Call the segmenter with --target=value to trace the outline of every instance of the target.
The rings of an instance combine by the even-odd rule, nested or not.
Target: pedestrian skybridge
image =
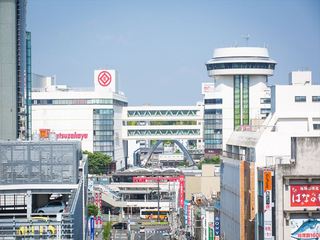
[[[122,116],[123,122],[123,132],[122,136],[124,140],[170,140],[175,139],[198,140],[203,139],[203,106],[138,106],[134,107],[124,107]]]

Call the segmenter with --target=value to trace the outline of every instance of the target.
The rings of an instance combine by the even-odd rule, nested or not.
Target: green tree
[[[88,204],[87,209],[88,207],[88,216],[97,216],[98,214],[98,207],[96,205],[92,204]]]
[[[111,232],[112,225],[111,222],[106,222],[103,227],[103,240],[109,240]]]
[[[215,156],[211,158],[207,158],[203,160],[198,164],[198,168],[201,169],[202,169],[202,164],[220,164],[220,156]]]
[[[84,151],[83,153],[88,155],[88,169],[90,174],[102,174],[106,172],[107,165],[108,166],[111,162],[111,157],[103,153],[99,152],[92,153],[88,151]]]

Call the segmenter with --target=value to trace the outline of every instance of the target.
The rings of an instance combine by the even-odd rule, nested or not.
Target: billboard
[[[320,237],[320,219],[290,219],[291,238],[289,239],[295,240],[300,239],[298,240],[313,239],[319,239]]]
[[[293,207],[315,207],[320,206],[320,184],[304,184],[302,185],[290,185],[290,206]]]
[[[202,94],[213,93],[214,91],[214,83],[202,83]]]
[[[181,176],[176,176],[172,177],[168,176],[152,177],[147,177],[141,176],[133,177],[133,182],[158,182],[156,181],[163,182],[179,182],[179,205],[182,209],[184,207],[185,191],[185,184],[184,175],[179,175]]]

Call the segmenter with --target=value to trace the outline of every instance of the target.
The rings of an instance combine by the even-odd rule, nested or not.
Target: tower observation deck
[[[210,77],[217,75],[236,75],[240,74],[253,75],[265,75],[269,76],[272,75],[275,68],[276,62],[269,57],[268,51],[266,48],[252,47],[233,47],[229,48],[219,48],[214,50],[213,57],[212,59],[208,61],[206,65],[208,73]]]

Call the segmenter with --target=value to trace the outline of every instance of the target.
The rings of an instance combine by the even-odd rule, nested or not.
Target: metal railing
[[[237,160],[246,160],[246,158],[244,154],[240,154],[231,152],[223,151],[222,154],[223,157],[225,157]]]
[[[287,155],[279,155],[277,156],[267,156],[265,157],[266,165],[267,166],[269,167],[277,165],[290,165],[295,163],[295,159],[292,159],[291,156]]]
[[[60,216],[54,217],[44,217],[38,215],[33,215],[28,219],[25,215],[21,214],[10,215],[4,216],[2,213],[2,217],[6,217],[0,219],[0,239],[73,239],[74,232],[73,223],[73,218],[68,214],[60,214]]]

